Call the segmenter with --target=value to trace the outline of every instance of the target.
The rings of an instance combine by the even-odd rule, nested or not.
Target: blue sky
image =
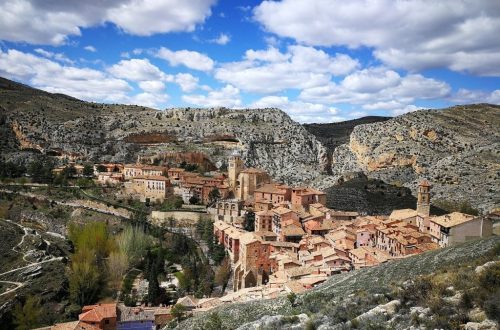
[[[279,107],[299,122],[330,122],[350,119],[368,115],[397,115],[424,108],[439,108],[457,104],[484,102],[500,104],[500,2],[484,0],[445,0],[437,2],[422,0],[395,1],[389,0],[292,0],[270,1],[194,0],[92,0],[76,2],[61,0],[2,0],[0,7],[0,75],[51,92],[65,93],[88,101],[145,105],[160,109],[171,107],[206,107],[223,106],[231,108]]]

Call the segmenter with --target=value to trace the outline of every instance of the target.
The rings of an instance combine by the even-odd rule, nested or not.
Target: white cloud
[[[217,38],[209,40],[211,43],[215,43],[221,45],[225,45],[230,42],[231,38],[229,34],[221,33]]]
[[[292,101],[286,96],[266,96],[251,104],[249,108],[278,108],[289,114],[291,118],[302,123],[323,122],[332,122],[344,120],[344,118],[338,115],[340,111],[336,108],[327,106],[323,104],[317,104],[300,101]]]
[[[284,54],[280,52],[277,48],[273,47],[269,47],[268,49],[264,50],[256,50],[250,49],[246,51],[245,55],[245,59],[252,61],[275,62],[284,62],[290,59],[292,55],[289,53]]]
[[[97,52],[97,50],[94,46],[90,45],[86,46],[85,45],[84,49],[90,52]]]
[[[214,66],[214,62],[211,58],[204,54],[195,51],[183,50],[176,51],[172,51],[162,46],[156,54],[157,57],[165,60],[169,62],[173,66],[183,65],[191,69],[202,71],[210,71]]]
[[[491,92],[487,92],[480,90],[472,90],[461,88],[449,98],[452,102],[460,104],[481,103],[485,103],[500,104],[500,89],[495,90]]]
[[[121,102],[128,99],[127,95],[132,89],[130,85],[124,80],[111,77],[100,71],[86,68],[79,68],[71,66],[64,66],[51,60],[15,50],[11,49],[5,52],[0,50],[0,75],[12,79],[25,82],[35,87],[54,93],[62,93],[86,100],[92,101]]]
[[[108,10],[108,20],[116,24],[126,32],[135,35],[148,36],[157,33],[161,33],[179,31],[193,31],[196,25],[203,22],[207,16],[211,14],[210,6],[216,2],[213,0],[192,0],[188,1],[176,0],[164,0],[160,1],[152,0],[132,0],[121,4]]]
[[[105,0],[70,1],[62,0],[40,1],[18,0],[6,0],[0,3],[0,39],[16,42],[20,41],[36,44],[50,44],[57,45],[66,43],[68,36],[81,36],[81,29],[98,25],[108,22],[114,23],[122,30],[130,34],[146,36],[158,33],[164,33],[182,31],[193,31],[196,25],[202,23],[211,13],[211,7],[216,0],[193,0],[189,1],[177,0]]]
[[[401,80],[399,74],[396,72],[391,70],[387,70],[381,67],[376,68],[366,69],[355,72],[342,80],[342,86],[351,91],[362,93],[369,93],[378,91],[385,88],[393,87],[399,84]]]
[[[266,30],[282,37],[290,37],[306,45],[322,46],[345,45],[349,47],[367,46],[374,49],[374,55],[388,65],[415,71],[436,67],[447,67],[452,70],[469,72],[479,75],[500,75],[500,38],[500,2],[487,0],[445,0],[439,1],[411,0],[403,1],[381,0],[377,1],[365,0],[318,0],[314,1],[282,0],[280,1],[265,1],[254,8],[254,18],[263,25]]]
[[[231,85],[227,85],[219,90],[215,90],[211,91],[206,95],[199,94],[185,95],[182,96],[182,100],[187,103],[197,105],[195,106],[210,107],[224,107],[231,108],[240,107],[241,105],[240,93],[239,89]]]
[[[425,109],[424,108],[413,105],[408,105],[402,108],[394,109],[391,111],[393,116],[397,116],[423,109]]]
[[[198,88],[198,83],[199,79],[196,77],[188,73],[177,73],[175,77],[175,82],[180,86],[182,91],[185,92],[191,92]]]
[[[243,61],[222,64],[215,72],[216,78],[246,91],[262,93],[273,93],[288,89],[298,89],[309,88],[328,84],[333,75],[344,75],[356,69],[359,65],[358,61],[344,54],[329,55],[323,51],[314,48],[294,45],[289,47],[285,54],[272,47],[266,50],[247,50]]]
[[[45,50],[40,48],[37,48],[33,51],[43,56],[44,57],[54,59],[54,60],[68,64],[74,64],[74,61],[73,61],[68,58],[62,53],[56,53],[48,51]]]
[[[165,84],[161,81],[153,80],[151,81],[140,81],[138,84],[141,89],[146,92],[153,94],[158,94],[164,91],[165,87]]]
[[[346,103],[360,105],[366,110],[391,110],[404,109],[409,110],[406,107],[417,100],[423,100],[442,99],[448,97],[451,91],[451,87],[447,83],[435,79],[427,78],[418,74],[410,74],[405,76],[401,76],[394,71],[380,67],[362,69],[347,76],[338,84],[333,82],[320,86],[302,90],[298,98],[308,102],[314,102],[326,104]]]
[[[169,100],[169,95],[162,93],[157,93],[143,92],[145,93],[140,93],[133,96],[123,103],[130,104],[139,105],[154,108],[160,108],[162,104],[163,104]]]
[[[116,77],[133,81],[160,80],[172,81],[172,77],[162,72],[159,68],[152,64],[150,62],[148,59],[131,59],[129,60],[122,60],[118,63],[109,68],[108,67],[108,71]]]

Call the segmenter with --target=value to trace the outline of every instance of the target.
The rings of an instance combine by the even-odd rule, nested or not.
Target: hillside
[[[451,310],[443,311],[439,309],[424,310],[428,307],[439,308],[431,305],[431,301],[419,301],[411,297],[413,286],[425,280],[440,281],[441,289],[447,291],[441,286],[449,282],[456,285],[455,291],[465,284],[457,280],[462,279],[473,286],[474,268],[491,260],[498,260],[500,237],[492,237],[438,250],[372,267],[334,276],[317,288],[298,296],[296,306],[292,307],[287,297],[227,305],[216,308],[210,312],[200,314],[181,323],[178,329],[188,329],[207,328],[208,316],[216,314],[225,329],[255,329],[260,328],[287,329],[301,329],[307,326],[311,329],[348,329],[357,328],[384,329],[388,327],[397,329],[408,328],[417,321],[411,315],[411,309],[432,319],[431,314],[445,312],[450,313],[445,320],[434,319],[444,328],[454,328],[452,321],[455,317],[453,307],[454,302],[446,297],[452,297],[455,292],[443,293],[442,298],[438,303]],[[396,307],[392,314],[380,312],[380,309],[390,310],[391,304]],[[490,292],[495,293],[500,289],[498,283],[490,288]],[[437,278],[433,276],[419,279],[419,275],[440,274]],[[379,312],[365,313],[378,306],[384,306],[379,308]],[[419,288],[416,290],[423,296],[426,290]],[[430,285],[438,285],[432,281]],[[357,318],[356,325],[353,320]]]
[[[333,153],[336,147],[349,142],[350,135],[355,127],[359,125],[387,121],[392,117],[372,116],[367,116],[360,118],[341,122],[329,123],[320,123],[304,124],[305,129],[312,134],[328,149],[329,153]]]
[[[415,192],[417,183],[426,177],[433,185],[433,198],[454,202],[466,201],[485,212],[499,207],[500,167],[500,106],[484,104],[457,106],[441,110],[422,110],[396,117],[386,121],[355,126],[348,142],[337,147],[333,152],[331,168],[332,177],[317,180],[317,186],[325,189],[342,180],[347,174],[361,172],[371,179],[377,179],[396,186],[404,186]]]
[[[232,110],[223,108],[209,109],[169,109],[162,111],[138,106],[102,104],[85,102],[64,95],[47,93],[0,77],[0,152],[4,159],[26,161],[38,153],[91,161],[133,162],[140,156],[172,152],[189,152],[189,156],[205,154],[208,159],[203,160],[207,167],[223,166],[234,149],[240,149],[247,166],[259,167],[268,171],[276,180],[295,185],[304,184],[327,190],[332,206],[366,212],[366,206],[372,203],[356,182],[352,184],[359,201],[351,204],[332,202],[347,200],[353,189],[342,189],[342,184],[361,173],[371,180],[382,180],[394,207],[407,207],[409,200],[399,188],[406,187],[414,195],[418,181],[426,177],[433,185],[433,200],[438,199],[448,204],[467,202],[485,213],[499,207],[500,167],[500,106],[485,104],[458,106],[442,110],[423,110],[392,118],[369,117],[343,123],[300,125],[279,109],[258,109]],[[368,196],[380,193],[380,189],[368,183]]]
[[[100,104],[80,101],[63,95],[46,93],[5,79],[0,79],[0,117],[2,142],[0,146],[2,154],[6,159],[26,156],[19,150],[26,150],[95,161],[108,161],[131,162],[136,160],[137,156],[170,151],[200,151],[208,155],[214,163],[223,163],[234,149],[240,149],[247,165],[267,169],[276,179],[291,183],[301,183],[305,180],[310,180],[326,170],[327,165],[326,150],[320,142],[299,124],[293,121],[283,111],[276,109],[232,110],[223,108],[209,109],[168,109],[164,111],[135,106]]]

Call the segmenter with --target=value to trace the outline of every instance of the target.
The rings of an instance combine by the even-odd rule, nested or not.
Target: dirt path
[[[23,260],[29,264],[24,266],[20,267],[1,273],[0,272],[0,277],[12,273],[16,272],[20,270],[27,269],[31,267],[35,267],[42,264],[55,261],[61,261],[65,258],[61,257],[54,257],[38,262],[31,262],[25,259],[27,255],[31,250],[24,252],[20,251],[20,247],[24,242],[26,236],[31,235],[40,236],[35,230],[33,234],[29,232],[33,230],[7,219],[0,218],[2,220],[18,226],[23,229],[24,233],[19,243],[15,246],[10,249],[14,252],[21,254]],[[16,287],[5,292],[0,294],[0,296],[6,295],[17,290],[26,284],[28,282],[16,282],[10,281],[0,280],[0,283],[5,283],[9,284],[16,285]]]

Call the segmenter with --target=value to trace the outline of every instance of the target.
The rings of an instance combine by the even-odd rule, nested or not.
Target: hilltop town
[[[309,187],[291,186],[273,180],[272,176],[263,169],[249,167],[236,149],[227,160],[227,168],[203,171],[195,164],[157,161],[157,157],[140,157],[135,164],[110,163],[82,164],[71,162],[51,170],[53,177],[68,180],[92,180],[99,187],[118,200],[133,200],[149,207],[146,223],[168,231],[187,234],[190,227],[208,226],[210,242],[200,236],[191,236],[205,247],[201,250],[213,259],[212,251],[220,250],[225,261],[226,273],[222,286],[228,290],[195,293],[185,289],[166,305],[148,302],[151,279],[143,274],[147,269],[134,274],[131,295],[136,300],[131,304],[126,295],[116,301],[83,306],[77,321],[57,324],[43,329],[128,329],[141,323],[142,328],[161,327],[221,305],[284,296],[294,297],[320,285],[332,277],[359,269],[387,263],[471,240],[491,236],[493,232],[492,221],[498,218],[498,214],[475,215],[457,212],[437,216],[431,213],[432,195],[432,183],[426,180],[419,182],[417,193],[417,202],[414,209],[395,209],[388,215],[374,215],[342,210],[329,209],[326,205],[326,193]],[[183,279],[177,274],[187,271],[180,265],[172,265],[177,268],[176,278],[170,277],[163,285],[176,288]],[[218,268],[213,261],[211,266],[219,270],[223,268],[220,258]],[[116,213],[120,208],[113,206]]]

